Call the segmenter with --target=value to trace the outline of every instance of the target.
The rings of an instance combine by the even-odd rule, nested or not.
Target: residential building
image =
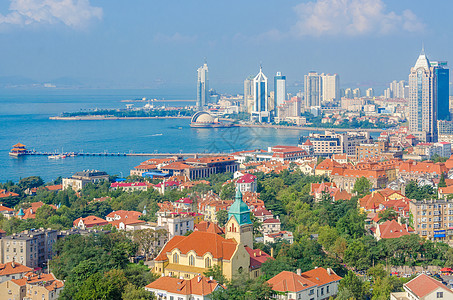
[[[263,239],[264,243],[275,243],[281,241],[285,241],[291,244],[293,243],[294,239],[292,232],[286,231],[281,231],[273,233],[265,234]]]
[[[143,191],[147,191],[148,187],[148,184],[145,182],[115,182],[110,185],[110,189],[113,190],[121,189],[124,191],[128,192]]]
[[[389,220],[377,225],[376,230],[374,234],[377,240],[383,239],[387,239],[398,238],[402,236],[408,235],[411,233],[408,231],[413,231],[407,224],[403,224],[405,225],[399,223],[395,220]]]
[[[427,199],[421,201],[411,200],[409,204],[410,210],[413,217],[413,222],[415,233],[424,238],[434,241],[440,241],[452,244],[453,242],[453,218],[453,200],[449,199],[435,199],[425,200]]]
[[[212,222],[217,223],[217,212],[221,210],[227,210],[231,205],[234,201],[226,200],[222,200],[218,195],[211,191],[198,199],[198,211],[204,216],[204,220]]]
[[[267,282],[277,294],[276,298],[283,300],[297,299],[306,300],[321,300],[333,298],[337,295],[339,282],[342,278],[335,273],[331,268],[326,268],[328,269],[318,267],[312,270],[302,273],[299,268],[296,273],[287,271],[283,271],[267,281]]]
[[[227,279],[231,279],[234,276],[242,273],[249,274],[251,278],[259,277],[261,273],[260,268],[262,263],[271,257],[259,249],[253,250],[253,227],[250,217],[250,212],[247,206],[242,200],[242,194],[237,190],[235,201],[231,206],[228,212],[229,219],[225,227],[225,238],[215,233],[200,231],[195,231],[187,236],[175,236],[169,241],[155,259],[153,272],[162,274],[190,279],[202,274],[214,265],[218,265]]]
[[[335,183],[338,188],[346,190],[348,193],[352,193],[355,183],[359,178],[363,177],[367,178],[370,182],[373,189],[382,189],[386,187],[388,180],[385,170],[361,170],[350,168],[334,167],[330,175],[331,181]]]
[[[408,282],[403,285],[404,292],[394,292],[390,294],[390,300],[425,300],[438,299],[442,300],[453,299],[453,291],[439,281],[431,277],[424,274],[420,274],[415,278]]]
[[[211,299],[210,295],[215,291],[226,288],[211,278],[199,275],[190,279],[184,279],[165,276],[158,278],[153,282],[145,286],[145,290],[152,292],[158,300],[166,299],[167,300],[200,300]]]
[[[161,167],[162,172],[172,175],[185,176],[191,180],[204,177],[208,177],[212,174],[227,172],[233,173],[238,170],[238,164],[235,158],[231,156],[219,156],[217,157],[209,157],[193,158],[189,158],[184,161],[179,161],[171,163]]]
[[[62,183],[64,190],[71,188],[75,191],[80,191],[86,184],[91,183],[98,183],[102,181],[109,181],[109,176],[106,172],[95,170],[86,170],[81,172],[76,172],[72,177],[68,178],[63,178]]]
[[[48,260],[52,258],[53,252],[53,246],[57,239],[57,231],[49,229],[39,229],[37,230],[29,230],[3,237],[0,241],[1,249],[0,253],[2,253],[1,258],[2,259],[1,263],[7,263],[13,261],[17,262],[30,268],[42,267],[47,264]]]
[[[0,264],[0,283],[13,279],[19,279],[23,277],[26,274],[32,271],[33,271],[33,269],[12,260],[12,261]]]
[[[308,137],[309,142],[313,145],[313,154],[324,155],[339,154],[346,153],[344,154],[355,156],[357,150],[357,146],[363,143],[370,143],[370,136],[368,132],[335,133],[326,130],[324,134],[314,133],[310,133]],[[306,138],[304,137],[299,140],[300,145]]]
[[[321,93],[321,103],[331,101],[339,101],[341,97],[340,96],[340,79],[338,74],[321,74],[321,80],[322,84]]]
[[[264,234],[268,234],[273,233],[280,232],[281,228],[281,223],[278,216],[275,217],[277,218],[270,218],[263,221],[261,225],[260,231]]]
[[[251,114],[251,119],[258,122],[263,123],[270,122],[270,115],[268,105],[268,80],[266,76],[262,73],[262,69],[260,66],[260,71],[255,77],[253,81],[253,85],[254,91],[253,95],[254,99],[254,106],[253,110]]]
[[[361,92],[360,88],[355,88],[355,90],[354,88],[352,92],[353,94],[353,98],[360,98],[361,96]]]
[[[198,76],[197,79],[197,106],[199,110],[201,110],[208,104],[210,96],[209,93],[209,85],[208,72],[208,68],[207,63],[204,63],[204,65],[197,69]]]
[[[245,112],[251,114],[253,110],[254,106],[254,89],[253,80],[254,78],[255,77],[251,76],[244,80],[244,102]]]
[[[0,299],[11,299],[42,300],[54,300],[58,298],[64,287],[64,282],[56,279],[52,273],[48,274],[37,274],[30,272],[25,274],[23,278],[17,279],[11,279],[0,284]]]
[[[375,97],[374,96],[374,89],[372,88],[368,88],[366,91],[366,97],[371,98]]]
[[[256,193],[257,189],[257,177],[249,173],[247,173],[242,176],[236,180],[236,188],[240,190],[242,194],[243,193],[247,192]]]
[[[85,229],[96,226],[103,226],[108,224],[109,223],[105,220],[101,218],[92,215],[83,218],[81,217],[77,218],[73,223],[73,226],[81,229]]]
[[[167,231],[169,240],[175,236],[181,236],[186,234],[186,233],[194,230],[194,218],[191,214],[177,213],[171,213],[163,215],[158,213],[158,223],[157,221],[158,226],[164,227]]]

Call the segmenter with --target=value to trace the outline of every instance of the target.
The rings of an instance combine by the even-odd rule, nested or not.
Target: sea
[[[95,169],[105,171],[109,174],[124,177],[128,176],[132,168],[151,157],[131,156],[108,157],[104,156],[79,156],[56,160],[43,156],[25,156],[17,158],[7,155],[13,145],[20,142],[25,145],[27,149],[46,152],[69,152],[152,153],[234,152],[242,150],[263,149],[275,145],[297,145],[300,135],[309,135],[308,131],[286,129],[237,127],[231,128],[190,128],[190,119],[128,120],[50,120],[49,117],[58,115],[64,112],[74,112],[99,108],[125,108],[127,104],[132,104],[136,107],[144,106],[147,102],[126,103],[121,100],[146,98],[160,100],[152,103],[156,106],[175,106],[182,107],[196,104],[190,91],[164,90],[112,90],[92,89],[88,90],[56,89],[5,89],[0,91],[0,182],[11,181],[16,182],[28,176],[41,176],[47,183],[59,177],[68,177],[78,171]]]

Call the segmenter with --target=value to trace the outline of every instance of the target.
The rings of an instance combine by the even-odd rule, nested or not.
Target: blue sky
[[[191,88],[195,86],[197,67],[207,58],[210,70],[210,86],[220,91],[241,92],[243,79],[258,72],[260,61],[265,74],[270,78],[279,70],[287,76],[288,86],[296,86],[303,81],[303,75],[312,70],[328,73],[339,73],[342,87],[381,87],[393,80],[407,79],[410,67],[414,64],[423,42],[429,59],[449,60],[452,64],[453,23],[450,19],[453,2],[448,0],[441,1],[401,0],[324,0],[298,1],[244,0],[217,1],[207,0],[163,1],[141,0],[2,0],[0,4],[0,85],[28,82],[51,83],[96,88]]]

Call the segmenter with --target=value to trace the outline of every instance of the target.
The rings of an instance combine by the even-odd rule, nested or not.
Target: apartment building
[[[308,138],[311,143],[313,147],[314,154],[323,155],[339,154],[344,153],[355,156],[357,150],[357,146],[364,143],[370,143],[370,136],[368,132],[358,132],[340,133],[336,133],[327,131],[323,134],[311,133]]]
[[[27,230],[20,233],[4,237],[0,240],[1,252],[1,263],[5,263],[13,261],[13,260],[21,264],[31,268],[42,267],[47,264],[47,260],[52,258],[53,252],[53,246],[57,239],[57,231],[49,229],[39,229],[37,230]]]
[[[62,183],[63,190],[71,188],[75,191],[81,190],[86,184],[91,183],[97,183],[103,181],[109,181],[109,176],[106,172],[95,170],[85,170],[81,172],[76,172],[72,177],[68,178],[63,178]]]
[[[409,204],[410,211],[413,217],[413,223],[415,232],[420,236],[433,241],[440,241],[448,243],[453,243],[453,221],[453,199],[431,199],[421,201],[411,200]]]

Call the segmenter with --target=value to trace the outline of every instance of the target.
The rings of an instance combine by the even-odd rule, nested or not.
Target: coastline
[[[189,119],[192,117],[188,116],[167,116],[157,117],[159,116],[153,117],[125,117],[103,116],[98,116],[92,115],[94,116],[85,116],[63,117],[58,116],[50,117],[48,118],[51,120],[64,120],[68,121],[81,120],[137,120],[156,119]]]
[[[348,131],[352,131],[359,132],[363,131],[374,132],[381,132],[385,129],[373,128],[366,129],[364,128],[325,128],[321,127],[293,126],[276,125],[258,124],[238,124],[235,126],[244,127],[257,127],[266,128],[287,129],[291,130],[318,131],[341,131],[339,132]]]

